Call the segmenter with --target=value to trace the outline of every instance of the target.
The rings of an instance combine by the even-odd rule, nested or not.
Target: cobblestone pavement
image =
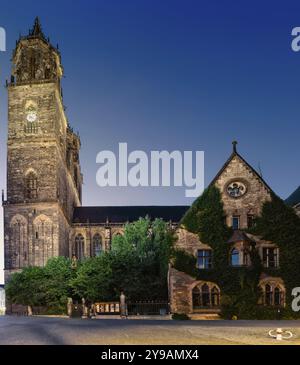
[[[277,344],[300,344],[300,321],[175,321],[100,319],[93,320],[60,318],[1,316],[0,321],[0,344],[4,345],[11,344],[51,344],[55,345],[80,344],[104,344],[108,345],[119,344],[175,344],[179,345],[206,344]],[[295,337],[288,341],[276,341],[268,336],[269,329],[278,327],[291,330]]]

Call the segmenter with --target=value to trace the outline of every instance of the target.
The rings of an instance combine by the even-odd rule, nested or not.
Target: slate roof
[[[285,201],[286,204],[292,206],[294,206],[300,203],[300,185]]]
[[[149,216],[150,219],[160,218],[166,221],[171,221],[175,223],[179,222],[189,207],[190,206],[105,206],[101,207],[93,206],[88,207],[75,207],[73,215],[73,223],[105,224],[108,220],[109,223],[121,223],[132,222],[144,217]]]

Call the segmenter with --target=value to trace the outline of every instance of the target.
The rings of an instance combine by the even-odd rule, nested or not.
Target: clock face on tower
[[[37,119],[37,113],[35,111],[31,111],[27,113],[26,118],[28,122],[32,122],[31,123],[36,121]]]

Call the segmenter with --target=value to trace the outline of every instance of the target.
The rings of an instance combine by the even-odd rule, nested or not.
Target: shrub
[[[175,320],[190,320],[190,318],[187,314],[181,313],[175,313],[172,315],[172,319]]]

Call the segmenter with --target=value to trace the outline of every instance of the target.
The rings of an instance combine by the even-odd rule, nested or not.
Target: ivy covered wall
[[[256,219],[255,227],[249,232],[263,239],[273,242],[278,245],[280,252],[280,268],[274,269],[265,269],[262,265],[257,249],[253,248],[250,252],[251,266],[234,267],[230,265],[230,251],[232,247],[228,241],[234,231],[225,224],[225,215],[219,189],[211,185],[193,204],[181,221],[182,226],[189,231],[197,234],[201,242],[210,246],[213,251],[213,262],[212,269],[196,269],[196,257],[181,249],[175,249],[173,257],[173,267],[178,270],[187,274],[198,280],[210,281],[215,283],[221,288],[221,315],[225,318],[231,318],[235,316],[239,318],[285,318],[300,317],[300,313],[292,312],[291,307],[291,291],[293,287],[300,286],[300,220],[292,209],[286,206],[282,200],[273,195],[271,201],[264,203],[261,216]],[[258,285],[262,273],[276,277],[281,277],[284,281],[286,292],[286,308],[278,312],[278,308],[265,307],[257,304],[261,293]]]

